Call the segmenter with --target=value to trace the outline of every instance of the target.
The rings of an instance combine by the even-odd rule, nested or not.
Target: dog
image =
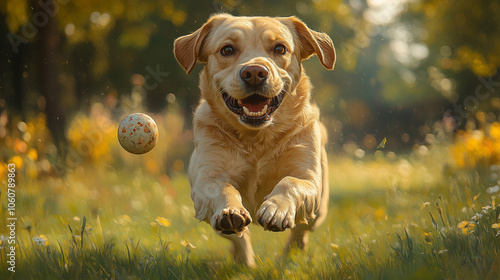
[[[199,78],[201,100],[194,114],[194,148],[188,169],[188,173],[195,210],[195,217],[210,224],[220,235],[232,241],[232,250],[235,261],[253,267],[255,263],[248,227],[255,219],[265,230],[282,231],[291,228],[291,235],[286,247],[287,252],[291,247],[306,248],[309,232],[315,229],[327,216],[329,191],[327,156],[325,149],[327,138],[326,130],[319,120],[319,110],[310,100],[311,84],[300,63],[315,54],[326,69],[333,70],[336,56],[333,43],[328,35],[310,29],[297,17],[238,17],[225,14],[217,14],[210,17],[203,26],[191,34],[177,38],[174,43],[174,56],[188,75],[199,61],[205,64]]]

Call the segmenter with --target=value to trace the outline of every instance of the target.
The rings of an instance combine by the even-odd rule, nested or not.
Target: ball
[[[134,154],[143,154],[148,152],[154,148],[157,142],[158,136],[158,132],[157,125],[151,117],[142,113],[134,113],[126,116],[120,123],[118,130],[118,139],[121,146],[127,151]]]

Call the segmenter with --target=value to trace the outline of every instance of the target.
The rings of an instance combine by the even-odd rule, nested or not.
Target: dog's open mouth
[[[243,99],[236,99],[227,94],[225,91],[222,91],[222,96],[224,100],[226,105],[231,111],[240,116],[240,120],[245,123],[256,127],[260,126],[271,119],[271,114],[280,106],[282,101],[285,94],[283,89],[279,94],[274,97],[270,98],[265,97],[259,94],[255,93]]]

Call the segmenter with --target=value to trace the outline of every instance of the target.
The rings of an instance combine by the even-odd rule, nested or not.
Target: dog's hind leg
[[[247,229],[241,232],[241,236],[234,234],[227,235],[222,233],[221,236],[232,241],[231,251],[233,255],[235,262],[238,263],[243,264],[249,267],[255,267],[254,252],[251,244],[250,231]]]
[[[285,248],[285,256],[289,253],[292,248],[297,248],[303,250],[307,247],[308,242],[309,234],[311,230],[309,226],[310,225],[300,224],[295,227],[296,228],[291,229],[291,234],[289,238],[288,242]]]

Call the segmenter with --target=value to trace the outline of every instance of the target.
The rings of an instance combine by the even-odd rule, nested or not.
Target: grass
[[[455,173],[450,178],[444,175],[439,163],[421,162],[413,163],[401,157],[393,160],[368,160],[364,162],[347,159],[332,159],[330,212],[327,221],[312,235],[309,249],[305,252],[293,252],[288,258],[281,255],[287,233],[266,233],[257,225],[251,226],[254,245],[259,269],[250,269],[234,264],[228,252],[229,244],[215,234],[207,224],[196,222],[189,196],[189,186],[185,174],[177,173],[169,180],[147,176],[143,170],[107,170],[95,165],[84,166],[62,178],[49,177],[29,183],[30,188],[19,187],[17,208],[19,219],[16,274],[13,279],[281,279],[446,279],[496,279],[500,272],[500,238],[491,225],[497,223],[500,212],[492,198],[498,200],[498,196],[488,194],[487,189],[493,184],[474,171]],[[477,213],[483,213],[482,217],[470,225],[469,231],[457,226],[463,221],[469,221]],[[10,279],[12,273],[8,272],[4,252],[1,256],[2,279]],[[39,245],[32,239],[40,234],[46,237],[48,245]],[[155,220],[159,216],[168,219],[171,225],[162,226]]]
[[[448,147],[438,145],[401,155],[379,151],[360,160],[332,156],[330,160],[330,183],[331,191],[329,216],[323,225],[311,235],[309,248],[303,252],[294,251],[288,256],[281,255],[288,232],[276,233],[264,232],[258,224],[250,225],[258,269],[249,269],[234,263],[229,253],[230,244],[214,232],[209,225],[195,220],[189,185],[181,160],[169,160],[174,167],[168,176],[159,171],[165,168],[160,160],[165,148],[157,147],[160,152],[137,157],[127,155],[111,143],[106,153],[114,154],[112,158],[125,157],[113,162],[90,157],[69,169],[65,176],[39,172],[35,175],[30,168],[30,160],[40,163],[44,160],[29,153],[16,159],[25,166],[17,170],[16,214],[17,222],[16,273],[7,272],[7,243],[0,244],[0,279],[482,279],[497,279],[500,274],[500,235],[498,227],[500,220],[498,181],[500,170],[497,166],[461,169],[453,166]],[[5,184],[2,180],[0,216],[2,223],[7,220],[7,201]],[[172,146],[179,140],[172,136]],[[7,231],[0,231],[0,235],[7,236]]]

